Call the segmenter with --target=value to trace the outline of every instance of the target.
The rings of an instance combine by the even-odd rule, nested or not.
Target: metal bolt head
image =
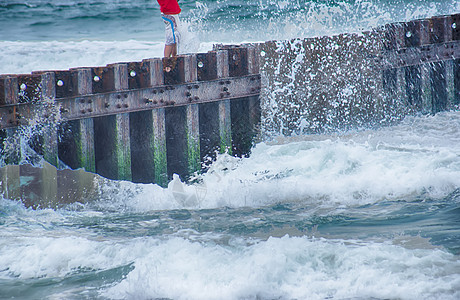
[[[62,87],[64,84],[65,83],[61,80],[58,80],[57,82],[57,86]]]
[[[137,76],[136,75],[136,74],[135,70],[131,70],[130,72],[130,76],[133,77]]]

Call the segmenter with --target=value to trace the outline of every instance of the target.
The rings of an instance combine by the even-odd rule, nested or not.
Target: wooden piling
[[[130,135],[131,163],[132,181],[136,183],[150,183],[155,182],[153,140],[153,132],[152,111],[139,111],[130,113],[129,123]],[[142,62],[134,62],[128,63],[128,86],[130,90],[149,87],[151,86],[151,74],[150,69],[151,65],[151,61],[147,60],[143,60]]]
[[[59,129],[60,142],[58,147],[59,157],[64,163],[73,169],[82,168],[89,172],[96,172],[95,157],[94,132],[94,122],[93,118],[84,118],[61,123]],[[79,68],[68,71],[56,73],[56,98],[60,98],[72,96],[81,96],[93,93],[93,85],[94,77],[90,68]],[[73,103],[75,105],[82,101],[77,97]],[[65,115],[67,109],[61,108],[61,113]],[[96,79],[96,82],[100,80]]]
[[[154,181],[161,186],[166,186],[168,181],[168,167],[167,156],[166,139],[165,116],[165,108],[159,108],[151,111],[152,117],[153,135],[154,172],[155,171]],[[150,61],[150,86],[160,86],[164,84],[164,78],[163,63],[161,59],[155,59]]]
[[[0,147],[4,162],[7,164],[18,164],[21,156],[20,147],[21,137],[16,134],[16,128],[6,128],[0,130]],[[4,76],[0,76],[0,105],[11,105],[19,103],[19,88],[17,76],[12,76],[6,75]],[[20,124],[20,116],[15,106],[8,110],[8,115],[3,115],[2,118],[8,119],[6,123],[16,125]]]
[[[162,186],[166,186],[168,181],[168,167],[166,139],[165,108],[160,108],[152,111],[153,137],[154,164],[154,172],[155,170],[154,182]]]
[[[453,60],[453,67],[454,91],[454,95],[453,104],[458,106],[459,104],[460,106],[460,59],[455,59],[457,60]]]
[[[186,106],[180,106],[178,107],[171,107],[165,108],[165,128],[166,142],[167,164],[168,179],[172,178],[173,174],[177,174],[184,179],[188,174],[187,169],[188,171],[187,132],[187,126],[186,128],[187,119]]]
[[[261,104],[259,96],[252,96],[248,97],[249,113],[249,118],[250,122],[249,124],[249,128],[251,139],[252,144],[254,143],[254,139],[256,135],[258,130],[257,126],[260,124],[261,118]],[[260,80],[259,68],[259,64],[260,50],[254,47],[247,48],[248,58],[248,74],[254,74],[252,75],[258,74]],[[259,88],[257,92],[260,92],[260,88]],[[250,79],[255,81],[255,78]]]
[[[1,76],[0,77],[0,105],[3,105],[14,104],[18,103],[18,97],[19,89],[18,80],[17,76],[13,75],[3,75]]]
[[[155,109],[130,113],[130,131],[131,153],[131,161],[132,181],[142,183],[156,183],[162,186],[166,186],[167,182],[166,136],[165,133],[165,108]],[[138,64],[130,63],[128,66],[128,73],[130,77],[129,84],[129,89],[138,88],[158,87],[164,84],[163,64],[161,59],[147,59]],[[151,102],[155,100],[146,98],[144,101]]]
[[[219,102],[218,114],[219,118],[219,126],[220,148],[220,153],[228,152],[231,156],[233,154],[232,143],[231,101],[228,99]],[[229,76],[229,55],[228,51],[216,51],[216,61],[217,77],[221,79]],[[226,93],[228,91],[224,91],[224,87],[222,87],[222,93]]]
[[[104,136],[103,138],[96,140],[95,149],[96,171],[99,174],[111,179],[128,180],[132,180],[131,161],[131,154],[130,129],[129,113],[121,113],[119,114],[94,118],[94,129],[96,136]],[[117,102],[112,104],[121,109],[128,106],[128,94],[121,91],[129,89],[128,80],[128,68],[127,64],[113,64],[106,67],[102,70],[101,77],[105,72],[106,76],[98,79],[102,82],[102,88],[115,91],[120,91]]]
[[[42,109],[44,110],[43,114],[43,118],[46,125],[42,130],[41,133],[43,137],[43,142],[42,146],[43,156],[45,160],[55,167],[58,167],[58,128],[58,121],[55,114],[58,112],[55,109],[56,86],[55,75],[53,72],[46,72],[41,75],[41,100],[43,105]]]
[[[439,62],[434,62],[429,64],[429,75],[431,86],[431,113],[436,113],[447,109],[448,105],[448,90],[447,75],[448,75],[446,62],[441,61]],[[450,18],[443,16],[441,17],[434,17],[429,20],[430,44],[440,44],[451,40],[452,33],[451,28],[449,25],[451,23]]]
[[[222,143],[221,142],[221,125],[220,123],[221,117],[219,109],[224,101],[229,103],[229,99],[226,100],[199,104],[199,122],[200,144],[200,160],[208,164],[216,158],[216,153],[221,152]],[[197,80],[200,81],[214,80],[218,78],[218,71],[221,65],[217,63],[217,53],[214,51],[206,53],[197,54]],[[193,89],[193,85],[190,85],[190,95]]]
[[[199,132],[200,125],[199,112],[200,108],[199,104],[190,104],[186,106],[186,113],[187,123],[186,127],[187,137],[187,154],[188,174],[192,174],[197,171],[201,169],[200,148],[200,130]],[[187,83],[192,83],[197,81],[197,59],[195,54],[184,56],[184,81]]]
[[[447,75],[446,68],[446,64],[443,62],[436,62],[431,64],[430,65],[431,91],[432,99],[432,113],[434,114],[446,110],[448,106],[448,100],[447,83],[446,79]]]
[[[200,141],[199,122],[200,124],[199,115],[199,104],[191,104],[186,106],[186,128],[187,150],[187,173],[192,174],[197,171],[201,170],[200,155]]]

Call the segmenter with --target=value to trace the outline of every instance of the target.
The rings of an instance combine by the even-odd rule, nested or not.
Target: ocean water
[[[40,70],[67,69],[74,67],[95,66],[103,66],[110,63],[126,61],[139,61],[145,58],[161,57],[163,52],[164,26],[159,14],[159,6],[155,0],[0,0],[0,74],[17,74]],[[358,32],[371,29],[383,24],[439,15],[457,13],[460,9],[460,3],[455,0],[259,0],[252,1],[242,0],[204,0],[198,1],[180,0],[182,24],[181,28],[182,38],[180,53],[205,52],[212,48],[213,43],[238,43],[328,35],[346,32]]]
[[[27,209],[20,202],[0,199],[0,298],[43,299],[460,299],[460,112],[445,112],[434,116],[408,117],[401,124],[376,130],[322,136],[284,137],[257,145],[249,158],[242,159],[221,155],[206,174],[200,175],[195,184],[184,184],[177,177],[167,188],[114,181],[105,183],[97,196],[86,204],[69,205],[60,209]]]
[[[97,194],[83,204],[71,204],[58,209],[32,209],[15,200],[0,198],[0,299],[415,299],[460,299],[460,111],[450,111],[431,116],[410,116],[394,126],[324,135],[277,137],[257,143],[248,158],[235,158],[222,153],[205,174],[197,175],[193,183],[183,183],[177,177],[165,188],[152,184],[136,184],[120,181],[101,181]],[[107,64],[162,56],[163,28],[155,1],[129,0],[0,0],[0,74]],[[234,43],[359,31],[390,22],[460,12],[458,1],[381,0],[377,1],[292,1],[268,0],[252,1],[181,1],[185,51],[206,51],[215,43]]]

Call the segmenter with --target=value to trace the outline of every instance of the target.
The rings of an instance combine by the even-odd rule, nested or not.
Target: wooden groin
[[[240,156],[248,154],[252,146],[254,127],[260,120],[259,98],[260,88],[260,78],[254,48],[237,48],[234,49],[179,56],[175,58],[151,59],[135,62],[113,64],[102,67],[80,68],[61,71],[47,71],[21,75],[1,75],[0,80],[0,121],[4,140],[14,136],[18,125],[31,126],[37,123],[50,124],[49,128],[41,132],[40,136],[34,138],[33,148],[51,164],[57,166],[59,161],[73,169],[83,168],[89,172],[94,172],[107,178],[165,185],[175,172],[183,178],[202,168],[202,162],[208,157],[215,157],[216,152],[225,152]],[[21,154],[16,152],[8,157],[8,164],[16,164]]]
[[[254,44],[259,54],[263,88],[261,93],[262,105],[262,121],[261,128],[266,135],[278,135],[307,134],[364,128],[391,124],[410,114],[425,113],[435,113],[443,110],[458,109],[460,102],[460,14],[455,14],[386,25],[358,34],[344,34],[312,38],[302,38]]]
[[[430,113],[460,108],[460,14],[385,25],[368,32],[238,45],[216,45],[211,52],[185,55],[172,59],[147,59],[140,62],[117,63],[102,67],[80,68],[61,71],[46,71],[29,74],[0,76],[0,136],[3,142],[2,157],[9,167],[1,171],[3,195],[22,198],[42,198],[68,203],[73,196],[61,191],[73,181],[72,191],[81,191],[81,181],[50,167],[62,163],[72,169],[82,169],[112,179],[166,185],[174,173],[184,178],[202,168],[202,164],[220,152],[243,156],[250,153],[257,127],[265,135],[311,134],[392,124],[409,114]],[[15,166],[21,159],[22,127],[41,127],[27,143],[50,164],[38,171],[39,188],[32,193],[21,188],[21,176],[31,176],[30,167]]]

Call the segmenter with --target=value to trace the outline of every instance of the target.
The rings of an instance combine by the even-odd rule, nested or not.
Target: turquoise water
[[[162,56],[164,39],[164,26],[159,15],[159,6],[155,0],[0,0],[0,63],[0,74],[16,73],[27,73],[38,70],[67,69],[75,67],[104,65],[121,61],[139,61],[145,58]],[[293,1],[281,0],[259,0],[255,1],[231,0],[213,0],[191,1],[179,1],[183,11],[181,15],[182,25],[180,29],[182,36],[181,53],[204,52],[212,48],[213,43],[236,43],[328,35],[346,32],[361,32],[387,23],[405,21],[438,15],[458,13],[460,5],[456,0],[431,1],[427,0],[297,0]]]
[[[241,0],[211,0],[195,1],[187,0],[178,2],[183,10],[182,16],[190,25],[190,29],[198,33],[200,40],[215,42],[224,39],[260,39],[267,40],[281,38],[287,34],[299,37],[327,31],[347,31],[358,28],[366,28],[391,22],[443,14],[455,13],[458,9],[457,1],[401,0],[296,0],[292,1],[272,0],[245,1]],[[159,16],[159,6],[155,0],[59,0],[55,1],[43,0],[1,0],[0,5],[0,26],[8,29],[0,31],[0,40],[14,41],[16,40],[29,41],[90,39],[114,40],[139,39],[154,40],[163,37],[163,25]]]
[[[240,159],[221,154],[206,174],[198,176],[193,184],[182,183],[177,177],[167,187],[100,180],[97,193],[84,204],[71,204],[58,209],[31,209],[14,200],[0,198],[0,299],[415,299],[460,299],[460,115],[459,111],[427,116],[408,117],[395,126],[325,135],[282,137],[257,143],[249,158]],[[0,74],[97,65],[162,56],[163,28],[155,1],[57,0],[0,1]],[[358,31],[386,23],[460,11],[458,1],[296,1],[262,0],[253,2],[222,0],[218,1],[180,1],[188,51],[207,50],[215,43],[232,43]]]

